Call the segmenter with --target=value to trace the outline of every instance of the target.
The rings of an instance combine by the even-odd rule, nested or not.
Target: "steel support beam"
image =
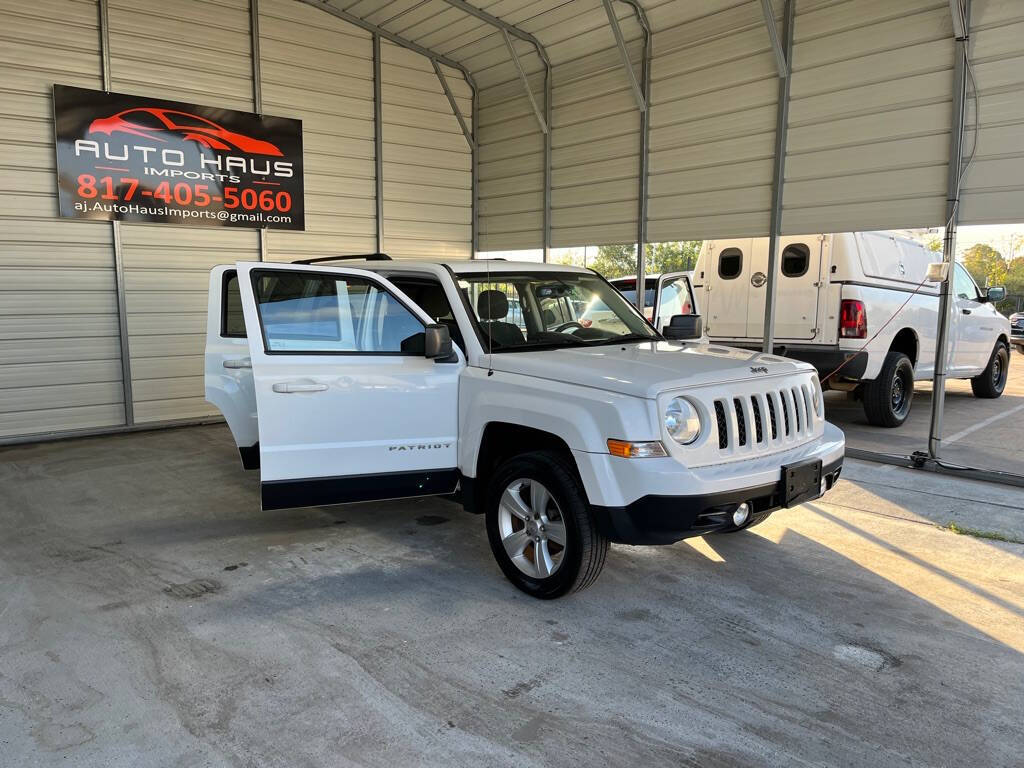
[[[440,66],[436,60],[432,60],[432,64],[436,75],[440,83],[451,108],[457,120],[467,142],[472,151],[476,149],[476,142],[472,133],[469,129],[451,91],[446,78]]]
[[[530,103],[541,131],[546,135],[548,132],[548,124],[541,112],[530,86],[528,78],[523,68],[510,36],[507,30],[502,27],[501,32],[512,61],[518,74],[525,93]]]
[[[374,123],[375,169],[376,236],[376,249],[378,253],[384,253],[384,210],[383,187],[383,150],[382,127],[382,86],[381,35],[375,32],[372,38],[373,60]]]
[[[472,94],[472,128],[474,139],[471,158],[471,251],[470,258],[475,259],[479,249],[479,149],[476,139],[479,123],[479,101],[477,89],[472,79],[467,78]]]
[[[780,39],[774,15],[772,0],[761,0],[763,15],[776,61],[779,78],[788,78],[790,71],[789,63],[791,55],[791,46]],[[788,40],[792,35],[787,35]]]
[[[963,142],[967,85],[967,66],[970,14],[970,0],[964,0],[963,7],[962,25],[964,34],[956,39],[954,59],[953,98],[953,117],[947,177],[947,191],[946,222],[943,245],[943,260],[947,265],[946,279],[940,285],[940,302],[933,379],[933,392],[928,447],[928,457],[933,460],[940,459],[948,356],[949,332],[952,308],[952,290],[959,200],[963,169]]]
[[[612,0],[602,0],[624,68],[634,94],[638,109],[643,113],[647,112],[646,99],[640,83],[637,79],[617,17],[612,6]],[[645,40],[645,45],[649,42]]]
[[[769,354],[773,352],[779,254],[778,243],[781,225],[788,129],[788,117],[790,97],[790,79],[787,68],[786,74],[780,77],[778,85],[778,99],[773,166],[772,196],[769,227],[767,283],[766,288],[763,343],[762,351]],[[796,0],[786,0],[784,10],[784,23],[782,44],[784,48],[783,55],[785,62],[792,62],[793,36]],[[766,6],[770,11],[770,3],[766,0]],[[774,29],[774,17],[771,27]]]
[[[551,133],[552,115],[552,69],[550,60],[544,47],[536,37],[463,0],[442,0],[447,4],[477,18],[502,32],[514,60],[518,58],[508,38],[513,37],[529,43],[533,46],[544,67],[544,77],[545,103],[543,120],[538,116],[538,121],[542,129],[544,144],[543,240],[544,262],[549,260],[551,245],[551,169],[552,147]],[[538,110],[528,83],[523,81],[536,115]],[[522,77],[523,69],[516,64]]]
[[[251,69],[252,75],[254,112],[262,116],[262,90],[260,36],[259,0],[249,0],[250,28]],[[267,261],[267,228],[259,228],[257,232],[258,237],[259,261]]]
[[[119,333],[119,341],[125,420],[125,425],[130,427],[134,425],[134,405],[130,350],[127,323],[125,288],[124,263],[120,221],[112,220],[111,227]],[[99,26],[101,51],[102,83],[105,91],[111,91],[111,58],[109,36],[109,9],[108,0],[99,0]]]

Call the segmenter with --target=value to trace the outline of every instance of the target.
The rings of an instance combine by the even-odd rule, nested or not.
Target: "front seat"
[[[424,285],[416,294],[414,299],[419,306],[438,323],[447,326],[453,342],[461,349],[465,350],[461,332],[456,321],[452,316],[451,309],[443,288],[440,284]]]
[[[508,311],[508,300],[504,292],[492,289],[481,292],[477,301],[477,313],[484,331],[498,346],[517,346],[525,343],[525,337],[517,325],[505,321]]]

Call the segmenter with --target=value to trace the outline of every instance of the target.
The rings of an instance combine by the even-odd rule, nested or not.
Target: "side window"
[[[246,338],[246,331],[237,276],[235,270],[224,272],[222,285],[223,287],[221,301],[221,336],[228,338]]]
[[[960,263],[956,263],[954,269],[954,293],[958,298],[976,301],[979,296],[979,292],[973,280],[967,270]]]
[[[742,273],[742,265],[743,255],[739,248],[726,248],[721,251],[719,255],[718,266],[719,277],[723,279],[729,280],[737,278]]]
[[[810,259],[810,250],[807,245],[800,243],[787,245],[781,254],[781,271],[784,277],[796,278],[804,276],[808,271]]]
[[[422,355],[425,330],[422,322],[396,299],[376,284],[364,278],[276,271],[254,273],[254,290],[267,352],[394,354]]]
[[[388,275],[389,281],[403,292],[436,322],[446,326],[454,343],[461,349],[465,351],[462,335],[442,285],[435,280],[419,277],[403,277],[399,275]]]

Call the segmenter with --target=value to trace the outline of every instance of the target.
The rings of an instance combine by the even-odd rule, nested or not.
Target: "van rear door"
[[[827,268],[823,258],[823,239],[820,235],[779,237],[779,246],[775,323],[775,339],[780,340],[811,340],[816,335],[821,282]],[[762,338],[767,290],[768,239],[756,240],[751,276],[747,320],[747,337]]]
[[[706,319],[705,325],[707,333],[716,338],[745,338],[748,334],[748,305],[751,280],[754,241],[750,239],[715,242],[710,244],[701,277],[705,288],[704,310]],[[763,302],[761,314],[763,320]]]
[[[236,269],[233,265],[228,266],[220,265],[211,270],[209,283],[207,329],[204,372],[205,399],[219,409],[226,421],[238,447],[243,465],[247,469],[259,468],[259,453],[257,411],[249,349],[242,308]]]

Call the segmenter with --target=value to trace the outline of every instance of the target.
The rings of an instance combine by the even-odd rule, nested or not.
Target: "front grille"
[[[715,408],[718,432],[718,437],[719,449],[725,449],[728,444],[728,438],[727,423],[725,413],[725,409],[721,400],[714,403]]]
[[[798,386],[784,387],[738,397],[722,398],[713,400],[718,431],[718,448],[723,452],[766,450],[771,447],[803,440],[813,434],[818,417],[813,408],[813,386],[809,382]]]
[[[734,406],[737,419],[738,431],[738,444],[741,446],[745,446],[747,442],[747,437],[746,422],[740,400],[738,398],[734,398]]]

